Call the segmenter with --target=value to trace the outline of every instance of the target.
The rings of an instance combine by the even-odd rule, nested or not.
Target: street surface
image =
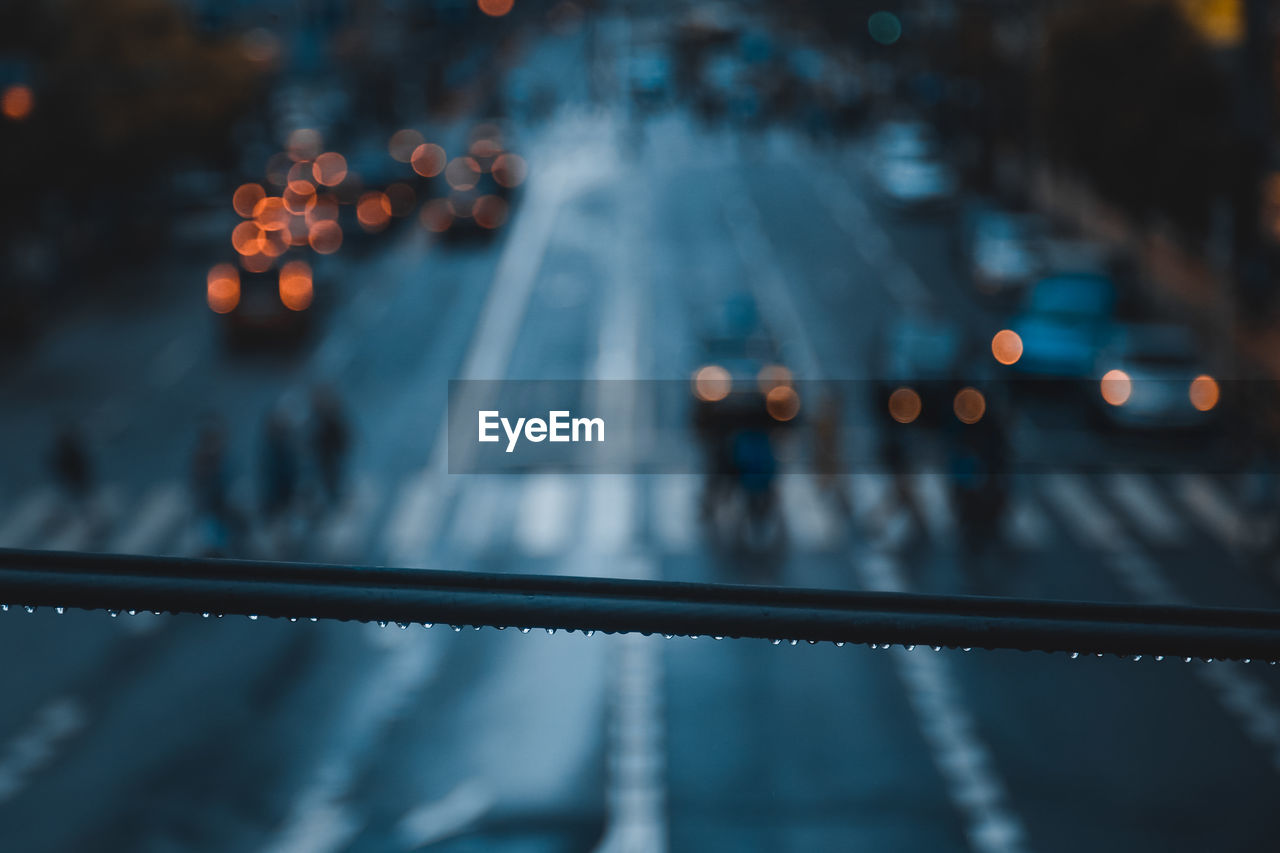
[[[129,302],[87,295],[0,377],[6,413],[0,424],[0,546],[190,555],[198,548],[187,470],[199,418],[216,411],[229,423],[238,501],[251,506],[262,417],[275,404],[302,407],[313,381],[337,387],[356,432],[349,487],[341,506],[255,536],[260,556],[443,569],[781,583],[794,586],[1278,607],[1268,567],[1248,550],[1240,482],[1208,474],[1155,475],[1125,468],[1097,477],[1065,473],[1019,478],[1001,541],[976,576],[960,571],[946,482],[936,470],[909,478],[927,529],[914,531],[902,507],[885,512],[886,478],[849,475],[850,520],[803,470],[781,478],[788,553],[768,578],[746,573],[715,555],[701,530],[698,476],[453,476],[444,471],[444,401],[449,379],[633,378],[686,380],[699,363],[702,322],[737,292],[753,294],[798,378],[865,379],[874,332],[897,316],[946,315],[984,342],[999,325],[956,269],[944,220],[890,215],[869,191],[864,142],[818,145],[784,127],[750,134],[702,125],[680,106],[641,116],[622,100],[590,102],[584,79],[548,119],[521,129],[531,175],[508,228],[492,243],[445,243],[410,222],[361,257],[333,256],[336,289],[319,336],[295,353],[228,354],[203,299],[206,259],[137,273],[168,282]],[[1280,779],[1280,672],[1264,663],[1098,660],[1036,654],[909,650],[482,630],[49,611],[0,613],[0,824],[4,850],[126,849],[135,851],[612,850],[1249,851],[1274,847]],[[46,474],[50,423],[81,422],[95,454],[100,529],[66,506]],[[527,49],[527,73],[556,79],[583,56],[581,33]],[[1047,439],[1029,422],[1017,434],[1025,448]],[[625,46],[626,28],[613,21],[602,36]]]

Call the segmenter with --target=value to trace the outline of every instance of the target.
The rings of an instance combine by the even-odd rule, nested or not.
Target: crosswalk
[[[432,501],[438,483],[429,473],[413,472],[398,482],[382,482],[370,475],[355,476],[341,505],[312,520],[307,536],[312,558],[347,562],[420,561],[435,553],[458,557],[506,554],[546,559],[574,552],[603,555],[646,549],[657,554],[694,554],[705,547],[701,478],[693,475],[578,475],[476,476],[463,484],[452,501]],[[1003,530],[1006,546],[1028,551],[1051,546],[1060,535],[1089,548],[1105,548],[1124,535],[1154,550],[1180,548],[1199,540],[1224,549],[1240,549],[1253,522],[1232,482],[1207,475],[1158,476],[1128,472],[1097,476],[1057,474],[1017,478],[1012,487]],[[135,488],[114,484],[93,497],[93,518],[71,506],[53,488],[37,487],[0,503],[0,546],[165,554],[188,553],[197,547],[196,518],[187,490],[176,480]],[[945,476],[920,472],[897,484],[884,475],[850,475],[842,480],[843,501],[811,476],[790,473],[779,480],[779,504],[792,553],[831,553],[847,547],[855,536],[925,537],[938,543],[952,540],[958,528]]]

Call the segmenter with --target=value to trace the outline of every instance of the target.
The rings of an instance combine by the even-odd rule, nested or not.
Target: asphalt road
[[[16,603],[0,616],[0,843],[5,849],[252,850],[769,850],[1176,851],[1268,849],[1277,826],[1269,807],[1280,791],[1280,697],[1275,670],[1264,665],[1078,659],[1056,656],[529,633],[75,612],[26,614]],[[199,417],[218,410],[231,426],[239,501],[250,507],[261,418],[272,405],[301,406],[312,381],[338,387],[358,435],[348,496],[341,507],[254,540],[261,555],[444,568],[709,580],[754,580],[709,548],[699,524],[694,476],[450,476],[442,470],[444,399],[449,378],[688,378],[704,325],[734,292],[752,292],[799,377],[866,379],[869,341],[892,317],[941,312],[981,341],[996,323],[950,260],[947,222],[887,216],[868,190],[862,145],[817,148],[784,128],[753,136],[700,126],[678,109],[640,120],[621,106],[569,99],[549,121],[524,129],[531,178],[509,227],[492,245],[443,243],[407,224],[358,259],[339,255],[330,272],[338,287],[317,339],[293,353],[233,356],[224,351],[203,296],[204,259],[138,273],[172,280],[126,301],[89,293],[0,378],[6,406],[0,425],[0,545],[182,553],[198,548],[185,475]],[[785,477],[783,509],[791,547],[767,579],[792,585],[1275,606],[1277,594],[1247,550],[1239,483],[1210,475],[1025,477],[1016,488],[1005,536],[977,577],[960,571],[945,483],[927,472],[912,480],[926,529],[912,530],[903,510],[881,512],[887,484],[875,476],[850,477],[850,521],[800,472]],[[95,452],[105,529],[95,532],[50,489],[43,466],[52,423],[80,420]],[[552,72],[582,47],[571,39],[530,53]],[[1019,441],[1049,441],[1029,426]]]

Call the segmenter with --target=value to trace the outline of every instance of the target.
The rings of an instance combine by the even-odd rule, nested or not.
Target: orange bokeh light
[[[313,286],[311,269],[305,262],[296,260],[285,263],[280,270],[279,281],[279,296],[286,308],[295,311],[302,311],[309,307],[313,298]]]
[[[800,399],[794,388],[789,385],[777,385],[766,394],[766,410],[771,417],[780,422],[786,422],[795,418],[800,409]]]
[[[1220,397],[1220,390],[1219,385],[1215,379],[1207,374],[1203,374],[1192,380],[1189,389],[1189,397],[1193,407],[1199,411],[1206,412],[1211,410],[1218,404]]]
[[[331,254],[335,252],[341,247],[343,236],[342,229],[337,222],[330,220],[319,220],[311,226],[308,239],[311,248],[319,254]]]
[[[502,17],[509,13],[512,9],[514,4],[514,0],[477,0],[477,5],[481,12],[487,16],[494,17]]]
[[[239,216],[247,219],[253,216],[256,205],[265,197],[266,193],[262,186],[256,183],[246,183],[237,188],[233,195],[232,204],[235,211]]]
[[[890,416],[899,423],[906,424],[913,422],[918,418],[922,410],[922,401],[919,395],[914,389],[907,387],[901,387],[894,390],[890,395],[888,401],[888,408]]]
[[[312,174],[318,184],[330,187],[339,185],[347,177],[348,167],[345,158],[337,152],[327,152],[318,156],[312,165]]]
[[[388,145],[388,150],[392,158],[399,162],[409,163],[416,149],[424,143],[423,135],[415,130],[406,128],[397,131],[391,135]]]
[[[966,387],[958,391],[953,400],[953,410],[957,418],[965,424],[973,424],[982,419],[986,410],[986,401],[982,393],[973,387]]]
[[[207,278],[207,301],[210,309],[219,314],[229,313],[237,306],[240,298],[240,279],[238,270],[232,265],[224,263],[213,266],[209,272]]]
[[[473,157],[458,157],[448,163],[445,169],[445,179],[454,190],[469,190],[475,187],[479,180],[481,169]]]
[[[410,159],[411,165],[415,172],[424,177],[433,177],[439,174],[444,168],[447,159],[445,150],[440,146],[433,143],[424,143],[416,148],[413,152]]]
[[[424,205],[419,213],[419,219],[423,227],[432,232],[439,233],[446,231],[451,227],[454,218],[447,201],[440,199],[435,199]]]
[[[7,119],[14,121],[22,121],[30,115],[34,107],[34,95],[30,87],[24,84],[14,84],[7,87],[0,98],[0,108]]]
[[[496,195],[485,195],[477,198],[472,207],[472,215],[479,226],[486,229],[495,229],[500,227],[505,223],[508,213],[508,205],[506,201]]]
[[[253,214],[254,220],[263,231],[277,231],[282,230],[287,226],[290,213],[286,207],[282,198],[274,196],[267,196],[259,201],[254,208]]]
[[[242,267],[247,271],[255,273],[263,273],[270,269],[274,263],[275,259],[267,255],[260,253],[242,255],[240,261]]]
[[[238,224],[232,231],[231,239],[232,245],[236,252],[245,256],[261,254],[264,243],[264,230],[254,221],[246,221]]]
[[[372,232],[381,230],[386,227],[390,220],[392,208],[387,195],[381,192],[373,191],[364,194],[357,203],[356,212],[357,218],[361,226],[366,230]]]
[[[305,218],[308,225],[312,226],[321,221],[328,221],[337,220],[339,213],[338,201],[331,195],[326,194],[314,196],[308,200],[305,212]]]
[[[732,388],[732,379],[729,371],[718,365],[708,365],[698,369],[693,378],[693,392],[698,399],[707,402],[717,402],[727,397]]]
[[[994,357],[1000,364],[1011,365],[1015,363],[1021,358],[1023,351],[1023,343],[1019,335],[1012,330],[1004,329],[996,333],[992,338],[991,349]]]
[[[493,163],[492,172],[495,181],[503,187],[512,188],[521,184],[527,176],[527,166],[524,159],[515,154],[505,153],[498,157]]]
[[[291,181],[282,194],[282,200],[285,208],[292,214],[303,214],[307,209],[308,205],[315,194],[315,187],[308,181]]]
[[[1109,405],[1120,406],[1127,402],[1132,392],[1132,382],[1128,374],[1118,369],[1114,369],[1105,373],[1100,382],[1100,394]]]

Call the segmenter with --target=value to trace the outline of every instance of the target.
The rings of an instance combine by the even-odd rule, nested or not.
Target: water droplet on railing
[[[845,641],[835,641],[835,643],[834,643],[836,647],[841,648],[845,645]]]
[[[408,629],[410,624],[406,622],[401,622],[397,621],[397,626],[403,630]]]
[[[377,625],[381,628],[386,628],[389,623],[385,620],[377,620]]]
[[[1164,656],[1162,655],[1156,655],[1152,658],[1157,662],[1159,662],[1164,660]]]
[[[205,611],[201,613],[201,617],[205,619],[209,619],[211,615],[210,612]]]
[[[1244,658],[1243,660],[1242,658],[1242,663],[1247,664],[1251,663],[1251,658]]]
[[[247,618],[251,621],[257,621],[260,617],[256,614],[250,614]]]
[[[777,646],[775,645],[779,645],[782,642],[781,639],[775,638],[770,640],[771,644]]]
[[[288,621],[292,623],[296,623],[297,621],[297,617],[290,617],[289,616]]]
[[[115,618],[119,616],[119,610],[108,610],[109,617]]]
[[[0,604],[0,612],[8,612],[9,609],[9,605],[5,604]]]
[[[1136,654],[1132,656],[1132,660],[1136,662],[1141,660],[1142,656],[1143,655],[1137,654]]]
[[[137,615],[137,611],[133,609],[130,609],[126,611],[129,616],[135,616]]]
[[[720,635],[713,635],[713,640],[720,641],[724,639],[724,637]]]
[[[909,652],[914,650],[916,646],[913,644],[906,644],[908,645],[904,645],[905,650]]]
[[[548,635],[554,635],[557,629],[553,628],[547,628],[545,629]]]
[[[519,628],[519,630],[522,634],[526,634],[530,632],[531,629],[527,627],[523,627]]]
[[[973,647],[963,647],[962,650],[964,652],[971,652],[972,648]]]
[[[1074,651],[1070,653],[1070,658],[1073,659],[1077,659],[1080,657],[1080,653],[1078,651]]]
[[[424,629],[429,629],[433,627],[435,623],[433,623],[427,622],[423,623],[422,622]]]
[[[585,631],[584,632],[585,636],[589,637],[593,636],[597,632],[594,630],[587,630]]]
[[[937,652],[941,652],[943,647],[940,645],[932,645],[931,647],[932,651]]]
[[[795,646],[798,644],[798,640],[792,639],[788,641],[790,646]]]
[[[310,622],[314,623],[318,621],[318,617],[310,617],[309,620]]]
[[[30,605],[26,605],[24,608],[28,614],[35,614],[37,607]]]
[[[1188,664],[1192,662],[1192,657],[1188,656],[1184,656],[1184,663],[1188,663]]]
[[[55,606],[55,613],[62,616],[65,612],[65,607],[61,606]]]
[[[452,625],[451,623],[450,628],[456,633],[461,632],[463,626],[459,625]]]
[[[668,640],[673,639],[674,635],[665,633],[663,633],[663,637]]]

